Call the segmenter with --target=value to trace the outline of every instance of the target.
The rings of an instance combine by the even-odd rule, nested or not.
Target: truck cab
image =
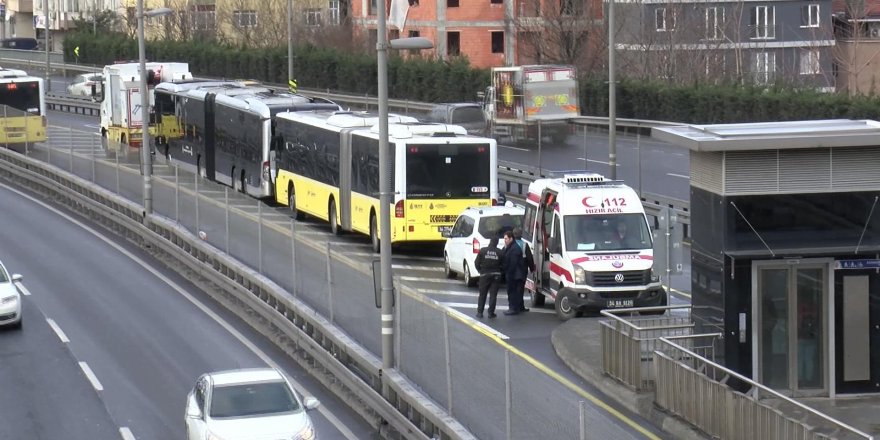
[[[526,290],[530,293],[533,305],[542,307],[547,297],[553,300],[557,316],[564,321],[589,310],[638,307],[662,306],[667,304],[666,292],[653,272],[653,246],[651,232],[640,199],[632,188],[618,181],[612,181],[593,173],[566,174],[563,178],[538,179],[529,186],[522,238],[532,247],[537,270],[526,280]]]

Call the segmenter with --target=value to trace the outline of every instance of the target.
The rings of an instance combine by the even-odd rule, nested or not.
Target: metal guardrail
[[[217,286],[224,296],[234,298],[247,306],[234,311],[247,321],[253,320],[247,309],[275,329],[271,338],[281,338],[293,346],[294,358],[307,370],[320,373],[314,376],[347,402],[359,402],[368,408],[365,417],[381,430],[392,429],[405,438],[422,439],[472,439],[472,435],[456,421],[448,416],[396,371],[382,371],[380,360],[333,326],[306,304],[286,292],[275,283],[188,232],[172,220],[157,216],[145,217],[142,207],[101,187],[51,165],[6,149],[0,149],[0,176],[19,184],[55,201],[151,251],[177,262],[173,266],[199,277],[207,284]],[[381,384],[389,386],[388,399],[382,396]]]
[[[692,334],[694,323],[690,316],[691,306],[665,306],[631,309],[612,309],[604,310],[600,313],[611,320],[600,322],[603,363],[603,372],[637,391],[654,390],[654,372],[651,366],[653,353],[660,337],[688,334]],[[631,315],[636,312],[649,313],[666,313],[662,316],[642,316],[626,318],[620,315]],[[683,315],[675,311],[685,311]]]
[[[93,116],[100,116],[100,103],[93,101],[88,98],[79,98],[47,94],[46,99],[46,103],[49,110],[65,112]]]
[[[655,402],[658,406],[686,420],[714,438],[736,440],[766,439],[799,440],[838,439],[864,439],[873,440],[872,436],[775,391],[716,363],[706,357],[706,353],[713,353],[713,344],[723,336],[719,333],[670,337],[661,337],[653,354],[653,361],[656,372],[656,386]],[[788,415],[782,410],[769,404],[768,399],[776,400],[801,413],[797,418]],[[738,381],[747,392],[738,392],[729,385]],[[709,339],[707,343],[697,343],[701,339]]]

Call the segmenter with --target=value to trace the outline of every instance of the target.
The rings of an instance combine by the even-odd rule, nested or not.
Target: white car
[[[14,274],[10,277],[5,267],[0,262],[0,325],[18,328],[22,327],[22,314],[21,296],[17,288],[14,283],[21,280],[22,276],[18,274]]]
[[[221,371],[202,375],[187,398],[185,422],[188,440],[284,439],[289,440],[312,440],[318,438],[307,411],[316,408],[320,403],[313,397],[306,397],[302,402],[284,375],[274,368],[256,368]]]
[[[75,96],[92,96],[92,85],[95,85],[97,94],[101,94],[101,85],[103,81],[103,73],[87,73],[78,75],[77,75],[71,83],[67,87],[68,94]]]
[[[445,235],[447,239],[444,249],[444,265],[446,276],[453,279],[459,274],[463,275],[465,284],[470,287],[476,286],[479,277],[479,273],[474,264],[475,258],[481,248],[487,246],[492,234],[498,234],[499,240],[499,247],[503,247],[502,235],[506,231],[522,227],[525,208],[521,206],[514,206],[508,202],[508,206],[477,207],[467,208],[460,214],[451,231]]]

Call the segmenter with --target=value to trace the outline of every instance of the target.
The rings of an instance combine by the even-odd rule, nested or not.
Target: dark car
[[[0,47],[7,49],[32,50],[36,50],[39,46],[38,41],[34,38],[9,38],[0,40]]]
[[[471,135],[485,136],[487,126],[484,114],[480,104],[476,103],[442,103],[434,105],[428,114],[427,118],[429,122],[434,122],[458,125],[464,127]]]

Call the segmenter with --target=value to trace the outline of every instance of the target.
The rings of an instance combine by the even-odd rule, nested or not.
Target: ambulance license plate
[[[628,299],[624,300],[607,300],[607,308],[630,308],[634,306],[634,303],[632,299]]]

